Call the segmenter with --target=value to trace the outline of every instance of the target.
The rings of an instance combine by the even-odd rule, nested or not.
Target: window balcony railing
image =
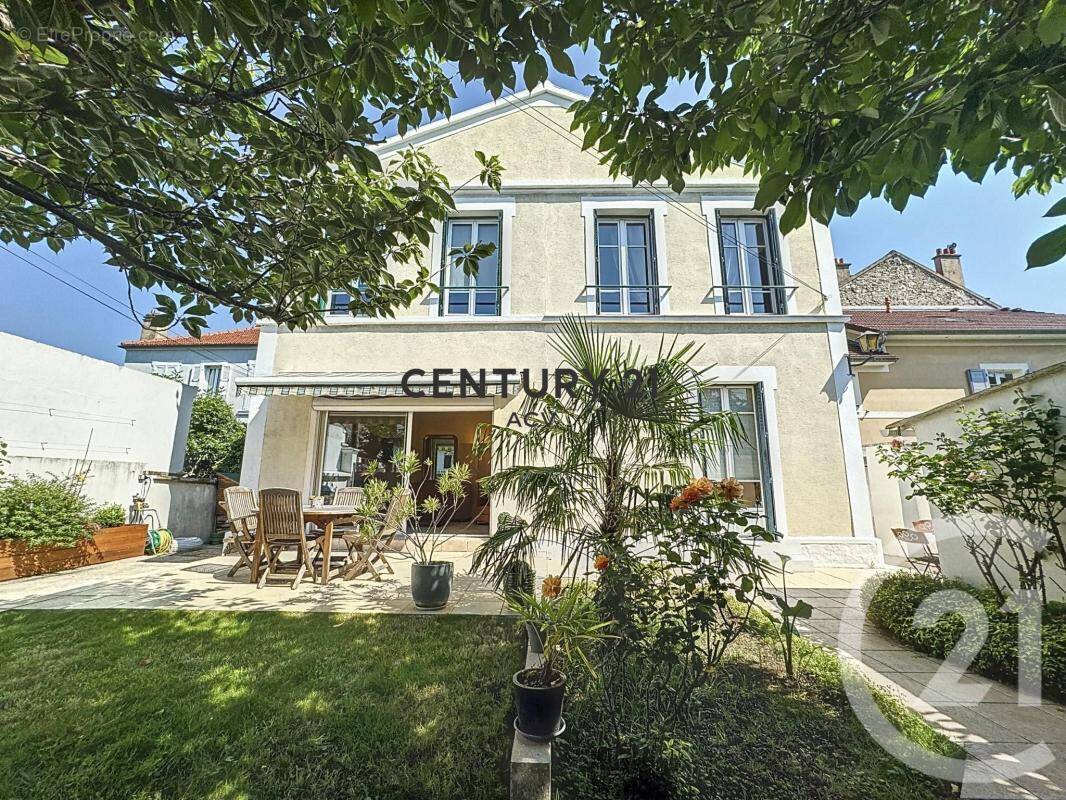
[[[471,286],[441,287],[439,309],[441,316],[500,316],[503,297],[508,291],[509,286]]]
[[[720,296],[724,302],[726,313],[737,314],[759,314],[782,315],[788,313],[788,302],[798,288],[797,286],[768,284],[754,285],[712,285],[711,296]]]
[[[610,315],[654,315],[660,313],[661,302],[672,287],[668,285],[626,285],[601,284],[584,286],[586,295],[591,293],[595,300],[597,314]]]

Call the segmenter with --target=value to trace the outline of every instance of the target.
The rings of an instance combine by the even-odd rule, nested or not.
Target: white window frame
[[[766,212],[754,209],[754,189],[751,195],[705,196],[701,199],[701,211],[706,220],[711,282],[712,287],[725,282],[719,242],[720,233],[717,229],[717,218],[721,216],[733,218],[752,216],[767,220]],[[768,234],[776,238],[782,280],[787,284],[792,270],[790,248],[787,236],[781,234],[779,229],[773,230],[767,225]],[[713,291],[712,298],[716,314],[727,315],[724,291]],[[782,314],[797,314],[796,292],[785,290],[786,307]],[[760,317],[781,315],[753,314],[746,311],[732,312],[728,315],[735,317],[756,316]],[[783,207],[779,203],[773,208],[778,219],[783,212]]]
[[[448,283],[451,266],[447,253],[442,253],[442,265],[438,284],[444,292],[452,289],[467,290],[468,311],[461,313],[448,311],[449,295],[445,293],[438,306],[438,315],[444,317],[458,318],[473,317],[481,318],[502,316],[503,298],[508,292],[508,288],[498,290],[497,314],[475,314],[477,295],[476,277],[464,273],[463,277],[468,282],[463,286],[453,286]],[[452,227],[456,224],[473,225],[476,231],[484,224],[497,226],[497,238],[502,237],[502,216],[497,212],[492,214],[451,214],[444,220],[442,228],[442,246],[446,244]],[[502,270],[498,269],[500,286],[508,287],[502,281]],[[480,238],[475,238],[473,242],[481,242]],[[499,247],[502,251],[502,239]],[[497,259],[502,255],[497,252]]]
[[[343,294],[351,299],[351,292],[336,290],[331,290],[327,293],[324,313],[326,317],[334,319],[340,319],[362,317],[367,317],[367,314],[353,314],[350,309],[346,311],[336,311],[332,310],[334,296]]]
[[[179,379],[184,383],[187,381],[187,375],[184,367],[186,366],[180,362],[174,362],[152,361],[150,364],[150,373],[157,376],[170,378],[175,377]]]
[[[785,501],[785,477],[782,464],[776,397],[778,387],[777,368],[769,366],[728,365],[712,365],[707,368],[708,380],[704,382],[706,387],[725,386],[762,386],[766,446],[771,482],[771,497],[773,504],[775,531],[786,537],[789,531]],[[694,469],[701,470],[703,465],[693,464]]]
[[[651,241],[656,263],[656,283],[662,286],[670,286],[667,258],[665,231],[665,221],[668,205],[665,201],[651,201],[644,199],[625,199],[605,197],[582,197],[581,202],[581,214],[583,218],[585,238],[585,286],[597,285],[596,217],[612,217],[635,216],[650,218],[651,230]],[[582,291],[585,304],[585,313],[590,316],[628,316],[625,314],[598,314],[595,291]],[[663,292],[658,299],[658,313],[632,315],[642,317],[653,317],[669,314],[669,292]]]
[[[511,279],[513,244],[513,228],[516,211],[516,203],[514,197],[472,198],[459,197],[454,199],[456,209],[449,215],[450,219],[465,217],[476,218],[497,215],[501,221],[499,256],[500,285],[507,287],[502,293],[498,318],[511,317],[511,297],[513,290]],[[436,271],[445,263],[444,253],[445,221],[436,221],[431,241],[429,262]],[[485,315],[453,315],[441,314],[441,304],[438,292],[431,292],[424,301],[429,307],[431,317],[441,318],[483,320],[489,318]]]
[[[1015,380],[1025,375],[1030,371],[1028,363],[981,363],[978,368],[986,372],[987,379],[987,383],[989,387],[999,386],[1010,381],[992,382],[992,375],[995,374],[1008,372],[1013,373],[1014,377],[1010,380]]]

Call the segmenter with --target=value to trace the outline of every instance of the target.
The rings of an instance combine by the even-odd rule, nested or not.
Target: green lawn
[[[117,611],[0,612],[0,786],[0,798],[350,798],[384,800],[399,798],[505,798],[511,737],[511,674],[522,665],[523,643],[513,622],[498,618],[207,612]]]

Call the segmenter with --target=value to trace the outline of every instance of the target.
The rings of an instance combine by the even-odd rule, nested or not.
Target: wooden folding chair
[[[378,562],[392,575],[394,571],[383,551],[390,546],[394,537],[401,527],[405,501],[409,495],[404,491],[399,491],[394,494],[387,507],[385,514],[376,518],[364,520],[364,524],[371,526],[371,533],[365,537],[359,532],[345,534],[342,538],[348,546],[350,563],[341,576],[346,579],[354,578],[368,571],[375,580],[380,580],[380,573],[373,565]]]
[[[345,506],[356,507],[362,504],[364,494],[364,490],[360,487],[342,487],[333,494],[331,504],[335,506]]]
[[[262,588],[270,576],[284,572],[284,567],[296,566],[296,573],[290,588],[295,589],[309,571],[314,581],[318,580],[313,564],[314,560],[321,552],[321,539],[323,535],[320,531],[309,534],[303,517],[301,493],[295,490],[283,489],[265,489],[260,491],[258,533],[262,540],[266,563],[260,572],[258,588]],[[281,554],[288,551],[296,551],[296,560],[287,564],[281,561]]]
[[[228,577],[232,577],[242,568],[246,567],[254,574],[253,563],[255,547],[255,536],[258,520],[254,494],[251,489],[241,486],[232,486],[224,489],[224,505],[231,532],[230,540],[238,551],[238,559],[228,572]]]
[[[904,556],[913,569],[925,576],[932,568],[940,575],[941,570],[939,554],[931,548],[932,541],[926,532],[905,528],[893,528],[892,531],[894,536],[899,543]],[[920,548],[920,552],[916,554],[912,550],[916,547]]]

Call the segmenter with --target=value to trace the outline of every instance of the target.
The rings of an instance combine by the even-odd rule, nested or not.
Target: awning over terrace
[[[477,385],[464,384],[461,392],[459,371],[441,375],[435,389],[432,373],[427,370],[425,375],[411,375],[404,383],[404,373],[358,372],[301,373],[297,372],[263,376],[236,378],[237,393],[252,396],[292,396],[374,398],[397,397],[464,397],[497,396],[503,394],[500,378],[490,373],[485,375],[483,385],[479,370],[471,370],[470,375]],[[509,393],[514,394],[516,389],[514,376],[509,381]]]

